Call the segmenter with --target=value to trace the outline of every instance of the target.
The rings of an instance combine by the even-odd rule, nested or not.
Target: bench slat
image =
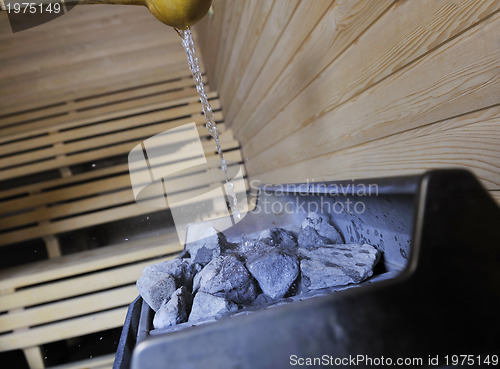
[[[16,329],[28,327],[53,322],[84,315],[127,305],[131,303],[138,295],[138,291],[135,284],[127,286],[88,295],[45,305],[29,309],[21,310],[0,316],[0,332],[4,332]]]
[[[0,291],[11,290],[35,284],[96,271],[138,261],[178,252],[182,249],[175,230],[171,230],[157,236],[145,239],[133,240],[119,244],[68,255],[58,258],[38,262],[1,271],[0,276]]]
[[[0,348],[4,351],[30,347],[74,337],[76,332],[78,336],[120,327],[123,325],[128,307],[124,307],[69,320],[14,333],[0,336]]]
[[[31,239],[38,238],[51,234],[55,234],[88,227],[95,225],[103,224],[114,221],[131,218],[137,216],[156,212],[154,208],[158,206],[158,199],[153,199],[138,203],[134,203],[100,211],[101,212],[87,214],[67,219],[56,221],[6,233],[0,235],[0,246],[19,242]],[[191,197],[186,204],[193,204],[205,200],[209,200],[212,194],[199,195],[197,190],[183,192],[182,198],[192,195],[197,197]],[[234,181],[235,186],[239,186],[239,181]],[[247,186],[246,181],[242,181],[245,187]],[[161,211],[161,208],[156,211]]]
[[[145,267],[153,263],[152,260],[131,265],[73,278],[29,288],[18,291],[8,295],[3,295],[0,301],[0,311],[6,311],[21,307],[25,307],[63,299],[88,293],[125,285],[136,282]],[[176,255],[158,259],[155,263],[172,259]],[[179,244],[178,251],[183,250]]]
[[[108,124],[105,123],[82,129],[78,132],[69,133],[65,132],[61,134],[56,133],[39,140],[42,147],[48,144],[62,143],[66,140],[78,138],[78,141],[64,144],[59,147],[40,148],[40,149],[7,157],[0,160],[0,169],[16,165],[21,165],[42,159],[51,158],[57,155],[65,154],[67,155],[84,150],[88,150],[127,141],[148,137],[164,130],[163,126],[170,126],[175,125],[171,122],[164,124],[156,124],[153,126],[145,126],[156,122],[167,121],[184,116],[201,115],[200,107],[198,103],[191,103],[189,105],[158,112],[143,115],[127,119],[129,124],[121,124],[121,121]],[[113,130],[126,130],[115,133],[109,132]],[[217,110],[219,104],[217,101],[214,105]],[[95,135],[101,135],[96,138]],[[70,136],[66,138],[63,136]]]
[[[178,111],[180,117],[187,114],[183,111],[179,110],[179,106],[190,104],[196,105],[198,101],[190,94],[191,90],[183,90],[184,98],[177,99],[177,104],[172,104],[157,111],[138,113],[142,115],[140,119],[135,115],[129,116],[125,114],[121,114],[109,120],[105,119],[100,119],[92,114],[87,114],[91,117],[83,120],[80,114],[73,114],[70,116],[63,116],[60,120],[66,124],[55,126],[55,118],[50,119],[52,124],[48,127],[37,131],[29,130],[21,134],[7,136],[3,137],[3,141],[16,140],[15,142],[3,144],[0,148],[0,155],[11,155],[20,152],[44,147],[56,143],[69,141],[106,133],[144,125],[144,121],[165,120],[161,114],[169,113],[168,119]]]
[[[14,216],[7,217],[0,222],[0,230],[5,230],[11,228],[24,226],[46,220],[55,219],[79,214],[129,203],[135,200],[132,192],[129,174],[111,178],[101,182],[106,182],[115,192],[109,192],[104,195],[98,195],[88,199],[75,201],[65,204],[42,208],[38,208],[32,211]],[[188,190],[193,187],[208,186],[211,178],[207,176],[206,172],[188,175],[178,179],[169,180],[169,190],[173,192],[180,192]],[[92,191],[99,191],[110,190],[105,186],[99,187],[93,186],[83,186]],[[241,159],[241,155],[239,151],[235,151],[233,155],[226,155],[227,160]],[[75,192],[67,193],[76,197],[82,195]],[[126,188],[123,190],[116,190],[120,188]],[[28,206],[34,206],[31,204],[25,204]]]
[[[154,94],[164,94],[168,92],[172,92],[181,88],[187,88],[193,86],[193,81],[188,71],[180,79],[176,80],[159,83],[153,85],[139,86],[135,88],[120,92],[113,93],[109,93],[103,96],[92,97],[74,101],[70,104],[66,103],[62,103],[46,109],[31,111],[5,117],[0,119],[0,127],[5,127],[14,124],[19,124],[27,121],[36,120],[41,120],[45,117],[52,116],[63,113],[67,113],[69,107],[73,111],[111,104],[115,105],[121,103],[125,100],[134,99],[139,105],[144,103],[142,99]],[[117,111],[119,108],[115,108]]]
[[[110,355],[105,355],[86,360],[83,360],[66,364],[53,366],[46,369],[112,369],[115,357],[115,354],[108,354]]]
[[[128,172],[128,164],[121,164],[106,168],[96,169],[92,171],[73,175],[69,177],[65,177],[51,180],[14,188],[2,191],[0,191],[0,199],[23,194],[28,194],[57,187],[85,181],[92,179],[96,179],[100,177],[106,177],[113,174],[123,172]],[[195,123],[204,122],[204,118],[200,117],[193,117],[193,119],[185,119],[186,123],[194,121]],[[222,114],[216,111],[215,116],[216,120],[222,119]],[[217,125],[224,132],[225,128],[223,123]],[[223,133],[223,135],[227,135],[227,133]],[[222,135],[220,139],[223,139]]]
[[[83,197],[125,188],[131,189],[130,177],[128,173],[119,176],[98,180],[91,182],[40,193],[29,197],[29,201],[25,198],[20,198],[4,201],[1,205],[0,215],[22,210],[60,202]],[[238,142],[234,140],[230,132],[221,136],[221,141],[223,145],[228,148],[233,149],[238,147]],[[235,162],[239,162],[243,159],[239,150],[226,153],[227,161]],[[217,155],[212,151],[213,142],[202,143],[207,159]],[[174,167],[175,163],[165,165]]]
[[[111,107],[105,107],[96,110],[88,111],[87,116],[79,117],[62,116],[48,119],[47,121],[41,121],[25,124],[17,128],[13,127],[0,129],[0,143],[9,142],[15,140],[19,140],[44,134],[48,131],[56,131],[78,127],[108,120],[121,118],[133,115],[142,114],[156,110],[167,109],[182,104],[198,101],[199,97],[195,93],[196,89],[191,88],[185,90],[174,92],[159,98],[154,96],[146,99],[138,106],[122,106],[111,109]],[[208,92],[206,96],[210,99],[217,98],[217,92]]]

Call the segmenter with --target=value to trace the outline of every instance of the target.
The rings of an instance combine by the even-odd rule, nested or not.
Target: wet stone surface
[[[180,257],[147,267],[138,281],[137,286],[142,297],[156,313],[153,324],[156,329],[165,329],[181,324],[202,324],[236,312],[242,313],[301,300],[334,289],[343,289],[346,285],[359,283],[372,276],[374,267],[381,257],[381,252],[369,244],[344,244],[344,238],[330,222],[327,216],[310,212],[299,229],[293,230],[274,227],[262,231],[258,237],[251,238],[244,234],[238,243],[229,243],[224,235],[213,228],[205,229],[200,240],[189,243]]]
[[[271,250],[261,255],[256,256],[247,262],[247,267],[251,274],[258,282],[264,294],[273,299],[278,299],[284,297],[292,284],[297,279],[299,272],[299,261],[297,255],[289,254],[279,250]]]
[[[300,263],[302,287],[311,290],[345,285],[353,283],[359,283],[371,276],[373,273],[373,269],[380,257],[380,253],[377,249],[370,245],[364,244],[353,244],[343,245],[332,245],[328,247],[320,247],[313,250],[304,249],[300,251],[303,258]]]
[[[299,247],[308,249],[316,247],[319,244],[343,244],[344,240],[341,234],[337,231],[335,227],[329,223],[327,216],[314,213],[310,213],[303,222],[298,237],[298,241]]]
[[[225,236],[214,228],[209,226],[205,231],[200,237],[201,239],[197,241],[191,243],[187,245],[193,262],[204,266],[210,262],[214,257],[220,256],[224,249],[228,247],[228,244]]]
[[[208,293],[219,296],[222,296],[228,300],[237,304],[249,304],[257,297],[257,288],[253,279],[243,263],[232,255],[229,256],[221,256],[213,259],[195,278],[195,282],[193,286],[193,292],[199,291]]]

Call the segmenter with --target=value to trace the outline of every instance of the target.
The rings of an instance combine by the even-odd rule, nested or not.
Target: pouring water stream
[[[220,158],[221,168],[224,174],[226,185],[226,190],[228,195],[232,200],[233,204],[232,209],[232,214],[238,218],[242,218],[238,208],[237,198],[234,190],[234,186],[228,177],[227,166],[220,143],[219,133],[215,121],[212,109],[208,100],[198,59],[195,49],[192,33],[189,27],[185,29],[175,29],[182,39],[182,43],[186,53],[189,67],[196,85],[197,92],[200,96],[200,100],[203,112],[207,121],[206,126],[210,134],[215,141],[217,152]]]

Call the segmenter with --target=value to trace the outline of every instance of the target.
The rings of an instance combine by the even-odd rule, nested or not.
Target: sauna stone
[[[195,322],[204,320],[208,318],[212,318],[234,312],[238,310],[238,306],[222,297],[212,295],[208,293],[198,291],[193,300],[192,309],[188,321],[191,322]]]
[[[178,258],[147,267],[137,284],[142,297],[156,313],[153,323],[155,328],[164,328],[186,322],[201,324],[248,307],[253,309],[293,301],[294,296],[304,293],[319,294],[318,290],[361,282],[373,274],[373,269],[380,257],[380,252],[375,247],[365,244],[344,244],[343,238],[326,216],[310,213],[301,225],[298,235],[285,229],[275,227],[263,230],[257,238],[250,238],[243,234],[238,243],[229,243],[223,234],[211,227],[204,231],[200,240],[188,244],[184,253]]]
[[[344,243],[342,235],[336,230],[334,226],[330,224],[326,216],[323,216],[317,213],[309,213],[303,222],[298,237],[298,245],[302,248],[311,249],[315,247],[319,244],[340,244]]]
[[[212,227],[208,227],[201,235],[202,238],[200,240],[190,243],[186,246],[190,253],[193,262],[204,266],[210,262],[214,257],[220,256],[223,251],[228,247],[228,243],[224,235]]]
[[[246,264],[248,269],[252,275],[257,281],[263,293],[273,299],[277,299],[281,298],[286,294],[290,287],[297,278],[299,273],[299,262],[296,255],[290,254],[278,249],[273,249],[263,254],[252,257]]]
[[[262,231],[257,239],[251,239],[245,235],[236,247],[237,251],[242,258],[248,259],[253,257],[253,256],[262,254],[272,249],[279,248],[290,251],[295,250],[298,246],[296,236],[291,232],[282,228],[277,228],[275,227]]]
[[[165,328],[182,323],[187,321],[188,317],[188,311],[192,302],[192,298],[191,294],[186,287],[180,287],[173,293],[168,301],[165,299],[159,309],[154,316],[153,325],[155,329]]]
[[[196,275],[193,286],[193,292],[197,291],[204,292],[219,296],[222,296],[228,300],[237,304],[249,304],[257,297],[257,289],[254,281],[244,264],[233,255],[227,256],[220,256],[213,259],[210,263],[205,266],[201,272]]]
[[[279,247],[283,249],[290,250],[296,249],[298,245],[296,237],[293,233],[282,228],[270,228],[260,233],[259,239],[257,243],[262,246],[275,247]]]
[[[149,266],[144,269],[143,274],[147,274],[152,272],[165,273],[175,278],[177,288],[178,287],[185,286],[191,288],[193,281],[194,276],[202,269],[201,265],[193,262],[190,258],[176,258],[174,259],[159,263]]]
[[[312,250],[300,249],[300,253],[302,257],[300,264],[301,276],[301,285],[306,290],[313,290],[330,287],[341,286],[353,283],[358,283],[373,275],[373,269],[380,257],[380,251],[373,246],[366,244],[339,244],[326,247],[319,247]]]
[[[141,296],[156,313],[164,301],[168,301],[173,293],[176,289],[175,279],[170,274],[154,271],[146,271],[138,280],[136,284]]]

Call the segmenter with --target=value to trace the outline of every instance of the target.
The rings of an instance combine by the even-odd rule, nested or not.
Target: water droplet
[[[218,130],[216,124],[214,115],[207,96],[200,67],[198,58],[196,54],[193,37],[190,29],[188,28],[184,30],[176,29],[176,30],[182,39],[182,43],[186,53],[189,68],[193,76],[200,99],[203,113],[207,122],[206,127],[210,135],[214,140],[216,144],[216,150],[220,158],[221,168],[224,174],[226,184],[228,184],[228,194],[232,199],[234,205],[233,214],[239,218],[242,218],[237,206],[237,198],[234,192],[233,187],[229,188],[229,184],[230,182],[227,173],[228,167],[223,155],[223,151],[220,144],[220,140]]]

